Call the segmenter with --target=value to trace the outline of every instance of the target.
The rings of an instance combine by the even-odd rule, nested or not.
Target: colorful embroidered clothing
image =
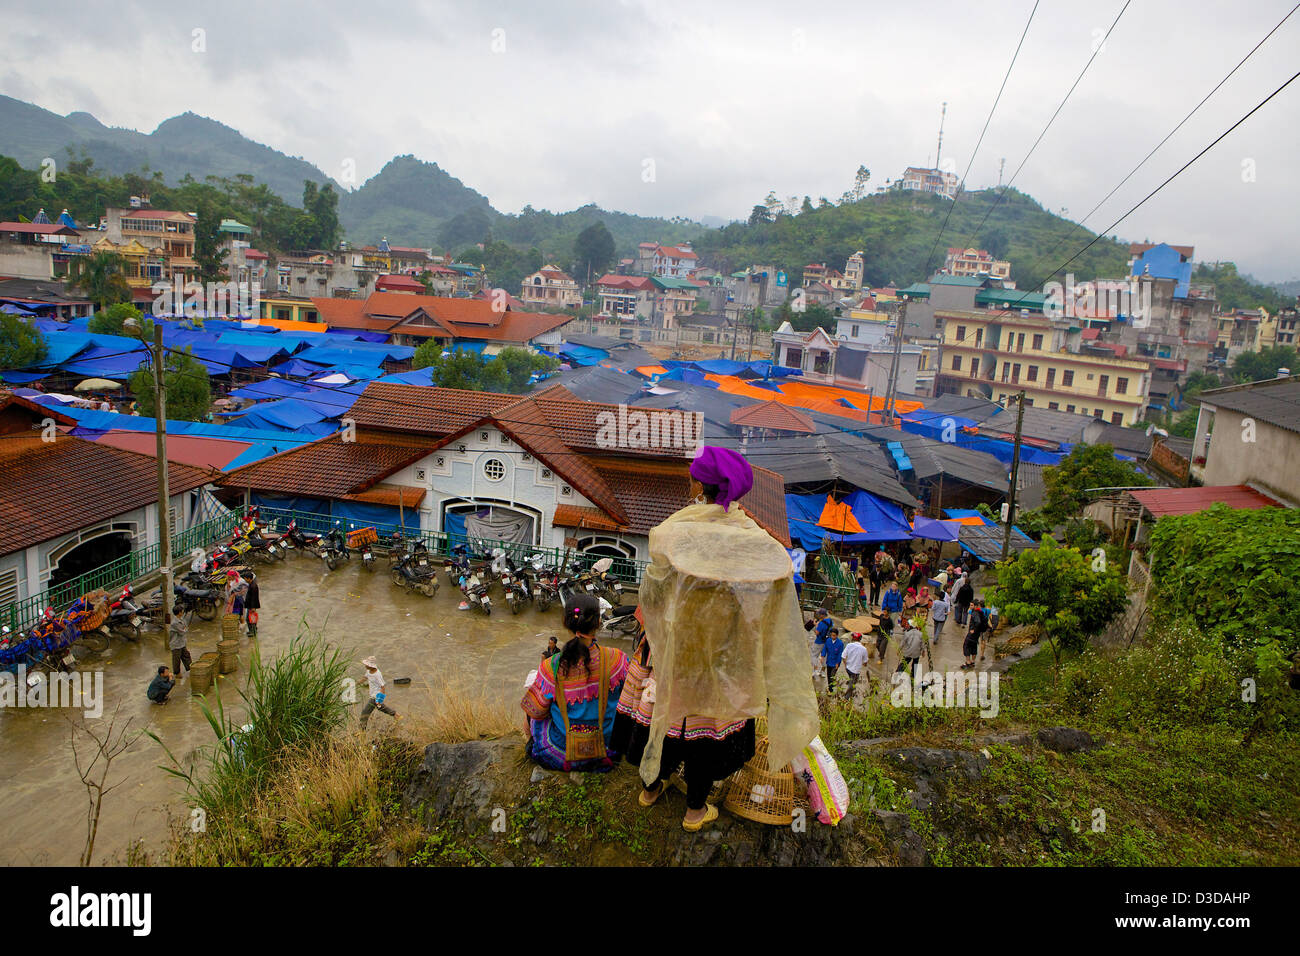
[[[604,656],[608,674],[608,697],[602,727],[608,758],[616,762],[621,755],[610,746],[617,706],[613,702],[619,700],[630,666],[629,658],[619,649],[593,646],[590,671],[578,666],[562,678],[563,692],[571,728],[595,728],[598,719],[599,701],[598,677],[600,669],[597,653]],[[585,770],[608,769],[596,766],[596,762],[584,762],[565,768],[566,737],[564,721],[555,703],[556,687],[555,669],[560,665],[560,656],[556,655],[541,663],[534,680],[520,704],[530,720],[530,755],[542,765],[553,770]]]

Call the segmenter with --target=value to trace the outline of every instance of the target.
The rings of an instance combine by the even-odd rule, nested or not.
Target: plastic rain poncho
[[[657,695],[640,774],[648,786],[659,774],[664,736],[688,716],[703,716],[726,722],[768,715],[769,762],[773,769],[782,768],[819,733],[819,718],[806,639],[793,582],[791,560],[783,547],[737,506],[725,511],[717,504],[692,504],[676,512],[649,533],[650,560],[639,591],[648,636],[653,648]]]

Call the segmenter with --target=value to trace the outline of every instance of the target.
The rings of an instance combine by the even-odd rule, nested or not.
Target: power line
[[[1051,247],[1043,258],[1050,258],[1061,245],[1071,238],[1072,234],[1082,228],[1085,222],[1139,171],[1155,153],[1187,123],[1191,118],[1255,53],[1300,7],[1298,3],[1205,95],[1105,196],[1061,238]]]
[[[1096,46],[1091,55],[1060,103],[1041,131],[1029,150],[995,200],[989,207],[979,224],[967,240],[966,245],[970,247],[992,212],[999,206],[1014,182],[1074,92],[1130,4],[1131,0],[1126,1],[1101,40]]]
[[[955,197],[949,207],[943,223],[927,256],[925,275],[930,276],[930,266],[935,252],[951,218],[952,212],[960,198],[967,178],[1007,83],[1039,4],[1039,0],[1035,0],[1034,4],[1021,36],[985,122],[975,148],[972,153]]]

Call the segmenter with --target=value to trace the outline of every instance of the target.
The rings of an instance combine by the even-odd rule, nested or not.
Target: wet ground
[[[458,609],[460,592],[444,580],[435,598],[405,592],[392,584],[383,557],[369,574],[355,558],[331,574],[319,559],[299,555],[258,571],[262,608],[257,642],[265,659],[284,651],[303,624],[320,632],[352,661],[374,654],[388,682],[388,702],[400,712],[415,715],[431,712],[436,696],[449,686],[474,691],[481,688],[517,707],[528,671],[537,666],[548,635],[562,635],[558,608],[541,613],[530,607],[513,616],[496,586],[492,616]],[[114,637],[108,650],[82,659],[79,672],[103,671],[104,717],[86,722],[81,711],[0,708],[0,864],[76,865],[86,842],[88,799],[71,757],[70,732],[84,722],[100,734],[117,707],[119,724],[129,720],[131,731],[150,729],[180,758],[214,741],[186,680],[178,684],[166,705],[154,705],[144,693],[158,666],[171,663],[161,631],[147,631],[137,645]],[[155,741],[143,736],[112,764],[109,782],[122,784],[105,798],[94,854],[95,863],[126,862],[128,846],[141,840],[146,850],[157,851],[166,844],[168,815],[186,815],[180,781],[159,769],[166,757]],[[216,648],[222,622],[193,620],[188,643],[194,659]],[[241,635],[241,670],[222,679],[222,698],[228,708],[239,700],[233,684],[244,684],[252,641]],[[357,662],[353,669],[364,697],[364,669]],[[602,637],[608,644],[630,650],[627,640]],[[84,753],[91,743],[83,734],[78,748]],[[398,677],[411,677],[410,685],[394,685]],[[389,718],[376,712],[371,727]]]

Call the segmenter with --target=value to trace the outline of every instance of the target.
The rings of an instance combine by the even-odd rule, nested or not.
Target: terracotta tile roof
[[[380,483],[363,492],[341,496],[347,500],[396,507],[407,509],[417,509],[426,494],[426,488]]]
[[[364,314],[365,301],[360,299],[326,298],[311,298],[312,302],[322,319],[327,325],[343,328],[352,328],[373,331],[385,331],[392,323],[391,319],[372,320]]]
[[[776,400],[735,408],[730,415],[730,423],[736,425],[794,432],[815,433],[816,429],[812,419],[791,407]]]
[[[0,437],[0,554],[8,554],[43,541],[85,528],[157,501],[157,468],[155,458],[61,434],[52,441],[43,441],[39,434],[14,434]],[[175,495],[203,486],[211,479],[206,471],[175,463],[169,465],[170,493]]]
[[[141,209],[130,212],[121,218],[162,219],[173,219],[182,218],[193,222],[196,218],[189,213],[172,210],[145,209]]]
[[[0,434],[8,434],[14,432],[27,433],[47,418],[53,419],[57,425],[76,427],[78,420],[57,410],[16,395],[6,390],[0,390]]]
[[[624,530],[625,527],[610,519],[601,509],[560,504],[556,507],[552,525],[556,527],[562,527],[614,531]]]
[[[424,285],[416,279],[408,276],[389,274],[377,278],[375,285],[376,290],[393,291],[404,291],[422,293],[426,290]]]
[[[286,451],[227,473],[220,483],[233,487],[311,495],[317,497],[340,498],[366,491],[389,475],[423,457],[438,446],[436,441],[419,442],[376,440],[359,432],[357,441],[343,442],[341,434],[334,434],[315,442]]]
[[[357,399],[347,415],[361,427],[439,437],[457,432],[518,401],[519,396],[482,392],[387,383],[371,383]]]

